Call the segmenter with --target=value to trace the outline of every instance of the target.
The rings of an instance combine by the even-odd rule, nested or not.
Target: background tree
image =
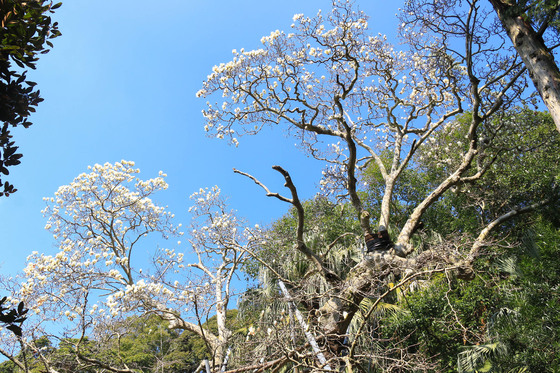
[[[0,129],[0,174],[9,175],[8,167],[19,164],[22,154],[18,153],[10,131],[12,127],[21,126],[27,128],[32,124],[28,119],[29,115],[35,111],[35,107],[43,100],[35,88],[36,83],[28,80],[26,76],[26,71],[13,70],[12,62],[22,69],[29,68],[34,69],[40,54],[47,53],[52,46],[51,40],[60,35],[57,23],[52,21],[50,15],[61,3],[53,5],[51,1],[34,1],[2,0],[0,4],[0,19],[1,23],[0,36],[1,43],[0,56],[0,121],[2,125]],[[6,180],[3,184],[0,178],[0,196],[8,196],[16,191],[15,187]]]
[[[212,353],[208,349],[205,340],[196,333],[169,328],[169,323],[154,313],[142,316],[132,316],[124,320],[116,321],[108,320],[99,324],[87,339],[80,341],[82,351],[87,358],[100,360],[108,364],[106,368],[94,363],[88,364],[76,358],[75,347],[79,340],[72,338],[58,340],[55,345],[46,337],[40,338],[34,342],[51,363],[49,369],[62,373],[85,372],[100,373],[112,370],[108,366],[116,367],[125,364],[134,372],[173,373],[197,372],[204,368],[203,359],[213,359]],[[235,333],[234,338],[244,340],[248,330],[245,326],[249,321],[237,316],[237,310],[228,310],[228,327]],[[29,357],[29,372],[44,372],[45,368],[38,355],[34,354]],[[11,361],[0,362],[0,373],[19,373],[18,367]],[[218,334],[217,319],[215,315],[202,324],[204,328]]]
[[[97,366],[124,372],[135,372],[133,361],[89,354],[88,339],[93,331],[110,322],[122,322],[132,315],[155,314],[168,322],[171,329],[188,330],[200,336],[205,342],[214,366],[220,367],[224,361],[231,332],[226,324],[228,304],[234,293],[231,283],[246,249],[259,239],[258,229],[250,229],[227,208],[218,188],[202,189],[192,196],[195,203],[191,210],[193,220],[190,241],[197,260],[190,264],[184,262],[184,253],[163,247],[153,252],[153,264],[151,268],[139,268],[140,256],[149,236],[160,235],[164,240],[172,236],[180,236],[179,227],[172,224],[173,215],[150,199],[155,192],[168,188],[162,172],[157,178],[143,180],[137,177],[140,170],[133,168],[134,162],[121,161],[114,164],[96,165],[90,168],[90,172],[81,174],[71,184],[60,187],[54,197],[46,198],[47,204],[44,213],[48,220],[45,228],[52,232],[60,250],[54,255],[46,255],[35,252],[28,258],[28,265],[24,271],[26,279],[18,294],[38,316],[32,318],[33,326],[28,345],[40,356],[41,350],[33,346],[32,339],[45,336],[64,339],[78,361],[86,367]],[[47,326],[49,322],[59,321],[63,317],[67,322],[63,335],[52,336]],[[203,326],[205,320],[216,314],[218,329],[216,333]]]

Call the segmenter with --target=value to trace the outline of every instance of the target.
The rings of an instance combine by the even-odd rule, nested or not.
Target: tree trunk
[[[500,0],[489,0],[509,37],[527,69],[536,88],[548,109],[555,123],[557,129],[560,133],[560,71],[552,55],[546,46],[543,39],[521,15],[514,11],[516,5],[512,5]]]

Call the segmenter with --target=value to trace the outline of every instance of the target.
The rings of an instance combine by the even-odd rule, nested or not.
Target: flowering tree
[[[153,194],[167,188],[163,173],[153,179],[141,180],[133,162],[122,161],[114,164],[95,165],[68,185],[60,187],[54,197],[46,198],[47,206],[43,211],[48,220],[45,228],[51,231],[58,245],[58,253],[51,255],[33,253],[24,272],[26,278],[19,293],[31,310],[40,315],[30,319],[36,326],[28,332],[27,344],[37,355],[42,353],[33,343],[34,338],[47,334],[46,322],[64,319],[65,331],[62,338],[75,338],[74,352],[79,361],[86,365],[100,366],[115,372],[134,372],[123,362],[109,362],[81,351],[88,335],[107,324],[122,320],[131,315],[156,314],[169,322],[171,328],[196,332],[206,341],[215,366],[220,366],[224,359],[230,333],[225,324],[227,306],[233,291],[230,286],[232,278],[243,257],[243,245],[250,245],[253,236],[231,212],[227,210],[218,188],[202,189],[192,196],[195,203],[191,210],[194,216],[192,233],[190,241],[198,259],[194,264],[187,264],[183,253],[162,247],[154,255],[152,267],[142,269],[142,252],[148,250],[154,253],[152,237],[155,233],[165,239],[182,234],[172,222],[173,215],[151,199]],[[203,326],[201,320],[215,312],[218,318],[218,332],[214,333]],[[47,371],[55,371],[46,355],[44,360]]]
[[[240,172],[257,182],[269,195],[293,205],[299,218],[293,244],[323,281],[322,300],[310,312],[331,362],[329,366],[353,365],[355,348],[347,356],[344,339],[365,297],[381,299],[389,293],[379,292],[380,286],[390,275],[406,274],[399,287],[426,271],[456,270],[464,279],[472,276],[472,263],[495,227],[518,213],[532,210],[549,200],[514,207],[483,227],[467,255],[463,258],[458,252],[442,251],[434,247],[421,253],[411,238],[423,215],[450,189],[480,180],[492,166],[503,149],[490,146],[498,134],[508,130],[500,120],[506,110],[521,102],[527,84],[523,64],[514,53],[504,53],[502,36],[493,34],[492,12],[481,9],[476,1],[463,4],[466,18],[452,13],[432,27],[427,26],[408,30],[409,50],[395,51],[383,36],[373,36],[368,33],[367,17],[347,2],[335,2],[332,13],[311,18],[295,14],[291,33],[276,31],[261,39],[263,48],[250,51],[234,50],[232,61],[216,66],[196,95],[211,98],[203,112],[208,133],[236,144],[241,136],[258,134],[266,126],[283,126],[296,138],[304,151],[325,163],[323,192],[352,203],[363,234],[375,234],[370,225],[371,213],[364,208],[357,178],[372,164],[378,169],[384,186],[376,223],[393,231],[396,241],[393,249],[369,254],[342,275],[333,272],[331,263],[306,243],[304,210],[288,172],[280,167],[273,167],[283,175],[290,192],[288,197],[270,191],[252,175]],[[419,164],[431,151],[439,152],[445,166],[438,181],[416,202],[402,226],[393,226],[391,206],[395,201],[394,190],[405,170]],[[436,133],[451,131],[459,125],[455,116],[468,110],[468,122],[456,143],[448,143],[444,149],[435,148]],[[276,364],[287,363],[289,355],[286,359],[277,360]],[[302,293],[302,300],[313,295]],[[327,366],[316,359],[316,366]]]

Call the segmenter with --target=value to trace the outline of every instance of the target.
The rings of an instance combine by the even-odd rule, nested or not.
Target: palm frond
[[[508,352],[507,345],[498,341],[496,342],[480,345],[469,346],[464,348],[464,351],[460,352],[458,356],[458,373],[491,372],[497,368],[494,365],[494,361],[503,356],[507,356]]]
[[[498,270],[504,273],[506,273],[513,279],[520,277],[522,274],[518,267],[516,258],[512,256],[502,258],[498,260],[496,265],[497,265]]]

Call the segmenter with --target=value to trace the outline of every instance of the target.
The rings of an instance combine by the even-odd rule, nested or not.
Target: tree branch
[[[485,241],[488,237],[492,230],[501,224],[510,219],[516,216],[527,213],[531,212],[551,202],[551,199],[546,199],[527,206],[516,209],[513,209],[495,219],[486,226],[480,233],[476,239],[469,253],[469,263],[471,263],[477,255],[481,248],[485,246]]]
[[[276,193],[271,193],[268,188],[254,177],[246,173],[234,169],[235,172],[248,177],[267,192],[267,196],[275,197],[283,201],[291,204],[296,208],[298,219],[298,223],[296,237],[296,248],[301,252],[312,262],[313,262],[319,271],[328,282],[332,284],[336,284],[340,282],[340,277],[326,267],[321,258],[310,249],[306,245],[303,238],[304,234],[305,215],[303,206],[300,201],[297,192],[297,190],[288,172],[279,166],[275,165],[272,168],[282,174],[285,180],[285,185],[290,191],[292,195],[292,199],[290,199],[283,197]]]

